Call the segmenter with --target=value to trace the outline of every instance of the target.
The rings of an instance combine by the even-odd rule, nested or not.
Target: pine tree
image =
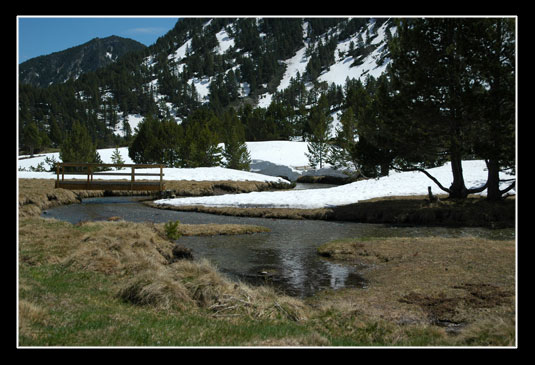
[[[356,125],[355,114],[351,106],[342,113],[340,120],[341,128],[336,129],[336,136],[333,143],[330,147],[328,162],[336,168],[348,167],[356,169],[359,164],[355,155],[355,150],[357,141],[356,136]]]
[[[61,143],[63,139],[63,133],[60,128],[57,122],[56,118],[52,117],[50,121],[50,128],[49,137],[53,146],[59,146]]]
[[[352,86],[357,89],[347,94],[353,95],[352,104],[355,108],[355,127],[358,134],[358,140],[352,148],[352,160],[363,175],[370,177],[383,176],[388,175],[393,160],[398,150],[395,128],[399,127],[392,115],[397,115],[397,109],[393,107],[390,98],[390,89],[387,77],[383,75],[376,79],[368,76],[365,86],[359,82]]]
[[[81,124],[77,121],[74,121],[71,132],[70,130],[60,148],[59,156],[62,162],[79,163],[96,163],[97,153],[96,147],[92,142],[86,127]]]
[[[332,118],[329,114],[329,106],[326,97],[322,94],[317,106],[313,107],[310,112],[309,121],[310,129],[312,133],[307,144],[308,153],[305,154],[309,160],[310,165],[315,169],[318,165],[321,170],[327,161],[329,152],[329,129]]]
[[[393,101],[399,109],[395,137],[404,143],[398,143],[398,168],[421,171],[425,173],[443,190],[449,193],[450,198],[465,198],[468,194],[478,192],[485,188],[466,189],[462,168],[462,159],[471,151],[475,131],[474,122],[466,112],[470,108],[469,103],[473,101],[474,75],[470,62],[470,53],[474,51],[471,40],[474,35],[469,23],[475,19],[446,18],[424,18],[399,20],[397,35],[389,45],[392,59],[390,73],[395,97]],[[444,187],[424,169],[444,162],[445,157],[451,162],[453,182],[449,187]]]
[[[132,142],[129,147],[129,158],[136,163],[140,164],[161,163],[162,156],[160,150],[158,138],[157,138],[159,126],[159,121],[149,115],[148,117],[144,118],[142,122],[138,124],[137,129],[136,127],[137,132],[133,138]]]
[[[221,130],[220,121],[212,111],[206,108],[199,108],[189,115],[187,119],[183,122],[184,130],[184,137],[180,142],[180,151],[181,163],[183,167],[208,167],[220,165],[222,148],[218,146],[220,138],[218,132]]]
[[[34,122],[30,122],[24,129],[24,143],[28,150],[32,158],[35,150],[40,147],[41,143],[41,139],[39,130]]]
[[[129,148],[129,156],[135,163],[148,164],[152,163],[163,164],[171,167],[175,167],[181,164],[182,127],[173,120],[166,120],[160,121],[150,114],[138,125],[137,132]]]
[[[222,155],[225,160],[224,166],[228,168],[233,169],[249,171],[250,169],[250,164],[251,160],[249,152],[245,143],[245,134],[244,129],[233,108],[224,114],[224,119],[223,123],[225,128],[224,139],[223,137],[224,148]]]
[[[473,79],[481,86],[474,96],[471,106],[476,107],[471,110],[474,118],[478,120],[475,147],[475,153],[486,161],[488,170],[487,193],[487,200],[498,200],[504,194],[515,186],[515,181],[504,189],[500,190],[500,170],[515,169],[515,39],[515,28],[514,19],[500,18],[486,18],[471,22],[471,29],[477,36],[470,39],[475,43],[472,47],[473,51],[469,55],[473,69],[477,76]]]
[[[118,148],[119,147],[116,147],[112,154],[111,159],[113,164],[124,164],[125,162],[122,158],[122,157]],[[116,166],[116,170],[118,170],[121,168],[117,167]]]

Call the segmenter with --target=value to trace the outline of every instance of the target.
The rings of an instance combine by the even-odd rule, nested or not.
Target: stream
[[[289,295],[304,297],[312,295],[318,290],[351,287],[366,288],[367,282],[360,269],[354,266],[335,263],[319,256],[315,249],[322,244],[337,239],[356,237],[436,236],[451,237],[476,236],[492,239],[514,239],[515,232],[514,228],[495,230],[480,228],[402,227],[386,225],[328,221],[235,217],[192,212],[183,212],[157,209],[145,205],[139,201],[147,197],[102,197],[85,199],[79,204],[63,205],[46,210],[41,216],[67,221],[74,224],[83,221],[106,220],[111,217],[118,216],[127,221],[160,223],[177,220],[185,224],[243,224],[258,225],[270,228],[272,232],[229,236],[195,237],[181,237],[177,242],[191,249],[195,258],[207,258],[223,273],[231,279],[256,284],[265,284],[272,285]]]

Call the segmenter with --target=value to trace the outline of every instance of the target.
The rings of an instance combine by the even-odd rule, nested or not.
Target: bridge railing
[[[159,176],[159,190],[163,191],[163,171],[164,165],[158,164],[108,164],[86,163],[57,163],[56,168],[57,178],[56,183],[56,187],[60,187],[65,180],[65,175],[86,175],[87,177],[86,186],[90,186],[93,182],[93,177],[96,175],[123,176],[130,176],[130,189],[134,190],[134,185],[139,184],[136,181],[136,177],[145,176]],[[111,168],[111,167],[124,168],[130,168],[131,172],[107,171],[102,169]],[[145,169],[148,168],[159,168],[161,172],[157,173],[138,172],[136,169]],[[74,171],[65,170],[65,167],[80,168]],[[127,184],[125,188],[129,188]]]

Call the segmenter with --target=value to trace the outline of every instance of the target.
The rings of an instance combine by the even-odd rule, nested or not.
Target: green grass
[[[130,280],[148,274],[139,261],[134,261],[126,270],[113,266],[101,251],[101,265],[86,266],[95,259],[91,255],[107,248],[106,255],[124,254],[124,264],[134,259],[128,255],[139,249],[139,260],[166,248],[166,244],[151,226],[130,223],[104,222],[79,226],[40,218],[26,218],[19,221],[19,346],[95,346],[99,347],[142,346],[388,346],[513,346],[515,339],[515,324],[511,320],[510,306],[496,307],[495,315],[482,322],[470,323],[462,334],[450,335],[442,328],[420,321],[401,324],[394,320],[386,320],[388,308],[373,313],[364,303],[383,303],[390,295],[392,304],[399,306],[399,310],[410,307],[412,314],[419,306],[395,301],[396,288],[379,285],[379,280],[368,289],[349,289],[323,292],[310,299],[291,301],[286,297],[258,288],[235,288],[236,284],[225,282],[219,274],[201,263],[182,266],[159,264],[155,259],[146,263],[149,277],[154,285],[154,299],[168,292],[158,289],[158,284],[166,284],[170,273],[182,282],[184,294],[168,297],[176,301],[184,295],[190,295],[183,304],[167,306],[135,303],[123,300],[118,294]],[[384,255],[398,256],[386,250],[393,248],[384,242]],[[191,288],[198,288],[205,299],[197,298]],[[417,257],[410,256],[409,264],[424,254],[420,247],[420,253]],[[223,310],[213,310],[212,306],[222,304]],[[375,240],[366,240],[363,244],[376,244]],[[397,260],[391,260],[388,265],[397,265]],[[387,266],[376,273],[388,272]],[[245,306],[239,306],[245,301],[250,303]],[[461,289],[452,289],[451,295]],[[151,271],[156,268],[162,272]]]
[[[47,312],[46,318],[43,323],[35,322],[31,324],[31,330],[20,331],[19,346],[237,346],[260,339],[293,337],[306,334],[306,330],[298,323],[285,321],[255,320],[246,317],[237,319],[215,319],[205,311],[159,311],[152,308],[133,305],[126,303],[115,297],[113,280],[102,274],[86,272],[73,272],[64,268],[60,265],[45,265],[37,267],[21,267],[20,274],[24,282],[24,287],[20,291],[20,300],[35,303]]]
[[[404,328],[385,321],[362,321],[357,317],[349,318],[336,311],[331,311],[305,322],[243,318],[214,318],[206,311],[159,311],[149,307],[134,306],[113,297],[113,281],[101,274],[80,272],[69,272],[55,265],[36,268],[25,268],[20,272],[32,289],[20,291],[20,299],[36,303],[45,308],[47,313],[45,323],[31,323],[31,329],[21,332],[19,346],[94,346],[98,347],[119,346],[168,346],[172,347],[203,346],[350,346],[447,346],[455,344],[455,337],[446,335],[442,329],[430,326],[408,326]],[[495,345],[501,341],[492,331],[483,330],[467,341],[469,345],[487,344]]]

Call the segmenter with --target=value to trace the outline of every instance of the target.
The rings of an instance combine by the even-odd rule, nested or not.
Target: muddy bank
[[[49,179],[19,179],[19,197],[18,201],[20,217],[35,216],[40,215],[43,210],[60,205],[79,203],[82,199],[87,198],[109,196],[130,196],[134,195],[139,196],[156,197],[155,193],[150,191],[99,191],[77,190],[55,189],[55,180]],[[289,188],[289,184],[282,184],[269,182],[249,181],[165,181],[166,192],[167,196],[206,196],[226,194],[243,193],[258,191],[266,191]]]
[[[414,197],[399,197],[381,198],[333,208],[331,218],[337,220],[344,220],[365,223],[375,223],[455,227],[515,228],[516,209],[514,196],[498,202],[490,202],[479,196],[470,197],[464,200],[451,200],[443,198],[439,202],[431,203],[425,196],[416,196]]]
[[[257,208],[189,206],[158,205],[148,201],[144,203],[156,208],[182,211],[199,212],[222,215],[245,217],[328,220],[367,223],[456,227],[514,228],[515,224],[516,211],[514,198],[509,198],[499,202],[489,202],[480,197],[469,198],[463,201],[456,201],[444,199],[437,203],[431,203],[423,196],[415,196],[411,197],[394,197],[364,201],[349,205],[318,209],[264,208]]]
[[[489,202],[480,197],[471,197],[461,201],[449,200],[442,197],[439,202],[430,203],[425,196],[411,196],[409,197],[394,197],[373,199],[348,205],[321,209],[259,208],[243,208],[237,207],[219,208],[200,206],[181,206],[157,205],[150,201],[144,202],[156,208],[245,217],[327,220],[367,223],[461,227],[514,228],[516,217],[516,204],[515,197],[510,197],[499,202]],[[54,188],[54,180],[36,179],[19,179],[19,217],[40,215],[43,210],[60,205],[78,203],[84,198],[108,196],[145,195],[151,200],[156,197],[153,192],[105,191],[73,191]],[[288,188],[287,184],[282,185],[273,183],[249,181],[165,181],[168,197],[205,196],[244,193],[256,191],[267,191]]]
[[[379,307],[396,321],[405,323],[424,320],[433,324],[446,327],[453,331],[468,324],[497,317],[513,319],[515,311],[515,240],[491,240],[473,237],[453,238],[428,236],[430,237],[417,237],[359,238],[333,241],[320,246],[317,250],[318,254],[329,259],[365,267],[366,276],[370,283],[369,289],[358,296],[351,296],[362,311],[372,315]],[[341,300],[347,293],[340,292],[329,300]]]

